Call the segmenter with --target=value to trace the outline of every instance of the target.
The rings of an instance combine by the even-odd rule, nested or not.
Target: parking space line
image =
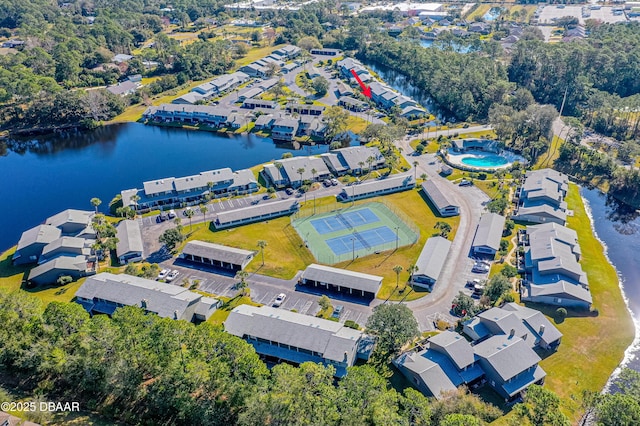
[[[309,309],[310,309],[313,304],[313,302],[311,301],[307,301],[302,308],[301,308],[299,312],[303,314],[306,314]]]

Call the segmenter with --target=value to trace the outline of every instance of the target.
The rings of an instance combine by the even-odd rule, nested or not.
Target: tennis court
[[[346,229],[350,229],[364,225],[380,221],[376,214],[368,208],[364,208],[353,211],[348,211],[343,213],[339,212],[332,216],[316,219],[310,221],[315,230],[321,235]]]
[[[292,224],[302,239],[305,245],[320,263],[333,264],[343,261],[374,254],[415,243],[418,239],[419,231],[405,222],[387,206],[380,202],[371,202],[350,207],[337,209],[301,217],[292,217]]]
[[[367,249],[387,243],[395,241],[396,237],[395,232],[386,226],[384,226],[358,232],[356,231],[352,234],[342,236],[326,240],[326,243],[336,255],[340,255],[354,251],[357,251]]]

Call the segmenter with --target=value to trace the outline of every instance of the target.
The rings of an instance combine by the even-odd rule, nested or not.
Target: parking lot
[[[584,25],[586,19],[593,19],[607,23],[625,22],[627,19],[624,13],[618,15],[614,15],[613,7],[602,7],[599,9],[588,9],[587,5],[588,16],[583,16],[583,6],[571,6],[559,7],[554,5],[552,6],[546,6],[542,8],[538,20],[538,24],[553,24],[558,18],[569,16],[577,18],[580,23]]]

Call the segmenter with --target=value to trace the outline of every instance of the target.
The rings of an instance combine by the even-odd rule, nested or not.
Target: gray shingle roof
[[[377,293],[380,288],[381,284],[383,278],[378,276],[316,264],[311,264],[306,268],[300,279],[308,279],[363,291]]]
[[[540,362],[541,358],[530,348],[528,344],[518,337],[509,337],[509,335],[495,335],[484,341],[475,345],[474,350],[479,357],[483,358],[488,362],[504,381],[506,381]]]
[[[372,167],[376,167],[379,165],[384,163],[385,159],[376,147],[358,146],[353,147],[350,147],[333,150],[330,152],[337,154],[338,156],[347,167],[351,169],[361,169],[360,162],[364,163],[364,169],[369,167],[368,159],[373,157]]]
[[[378,179],[370,181],[366,181],[357,185],[353,185],[350,187],[343,190],[347,197],[363,195],[379,191],[404,187],[411,187],[414,183],[412,175],[400,175],[398,176],[394,176],[383,179]]]
[[[592,297],[590,291],[578,284],[571,283],[565,280],[562,280],[554,283],[542,284],[539,285],[531,283],[528,284],[529,290],[529,296],[534,297],[546,296],[549,297],[556,297],[581,301],[588,303],[592,303]]]
[[[61,231],[59,228],[49,225],[39,225],[24,232],[23,232],[17,246],[17,251],[36,243],[44,244],[48,244],[61,237]]]
[[[556,341],[562,337],[562,333],[539,311],[511,302],[504,305],[502,309],[507,310],[512,312],[522,320],[539,339],[549,344]]]
[[[470,343],[458,333],[447,330],[434,336],[429,339],[431,349],[441,349],[440,351],[444,353],[453,361],[457,368],[461,370],[475,362],[475,357]]]
[[[280,212],[286,212],[293,211],[293,207],[297,205],[297,200],[288,199],[288,200],[279,201],[260,204],[239,209],[221,212],[217,213],[217,221],[221,224],[232,222],[243,219],[248,219]]]
[[[133,252],[143,252],[143,244],[141,232],[139,224],[136,220],[123,220],[118,224],[116,236],[119,240],[116,246],[116,252],[118,257]]]
[[[442,392],[455,391],[457,388],[439,365],[431,360],[426,358],[415,352],[408,352],[401,355],[395,362],[398,366],[418,375],[428,388],[431,393],[440,400]]]
[[[423,275],[434,280],[437,280],[448,255],[451,246],[451,242],[444,238],[439,236],[429,238],[424,246],[416,263],[418,268],[415,274],[419,275]]]
[[[183,254],[189,254],[195,256],[203,257],[229,263],[236,265],[242,265],[254,256],[255,252],[222,245],[195,240],[187,243],[183,250]]]
[[[54,270],[58,270],[62,273],[69,271],[83,272],[87,270],[87,262],[86,257],[82,255],[76,256],[60,256],[46,262],[34,268],[30,271],[28,279],[33,280],[50,271]]]
[[[232,310],[224,325],[227,332],[240,337],[251,336],[285,344],[321,353],[324,359],[352,365],[355,361],[358,343],[362,336],[362,332],[346,327],[341,323],[265,306],[259,307],[247,305],[240,305]]]
[[[146,310],[157,313],[160,317],[173,318],[182,319],[190,321],[198,302],[202,299],[201,295],[188,290],[182,287],[124,274],[116,275],[109,273],[102,273],[89,277],[76,293],[75,297],[91,300],[100,299],[123,305],[142,307],[143,299],[146,303]]]
[[[516,337],[523,338],[528,335],[527,342],[531,347],[535,343],[534,339],[529,336],[530,332],[520,319],[513,312],[494,307],[477,315],[489,330],[494,334],[504,334],[509,335],[512,329]]]
[[[42,254],[43,257],[47,257],[52,252],[58,253],[68,252],[78,254],[90,254],[90,247],[94,240],[89,240],[82,238],[63,236],[46,245],[43,249]]]
[[[505,217],[494,213],[486,213],[481,217],[472,245],[474,247],[480,247],[484,246],[489,247],[497,251],[500,247],[500,241],[502,237],[502,233],[505,223]]]
[[[457,203],[453,199],[449,194],[449,193],[441,189],[441,185],[434,180],[430,179],[422,183],[422,188],[425,193],[433,203],[438,210],[443,210],[448,207],[453,206],[458,207]]]
[[[324,161],[319,157],[312,157],[303,156],[299,157],[294,157],[277,161],[282,165],[282,170],[288,178],[290,182],[294,182],[300,180],[300,175],[297,170],[303,167],[302,180],[311,180],[316,177],[329,174],[329,171]],[[311,172],[314,168],[317,172],[315,176]],[[297,121],[295,123],[297,127]]]
[[[94,215],[94,211],[88,211],[72,209],[68,209],[61,212],[46,219],[45,222],[46,225],[51,225],[56,227],[60,227],[66,224],[77,224],[86,226],[90,224],[92,219]]]

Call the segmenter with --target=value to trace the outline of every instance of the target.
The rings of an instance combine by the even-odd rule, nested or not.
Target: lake
[[[636,326],[636,340],[629,350],[623,364],[635,370],[640,372],[640,343],[637,339],[640,334],[640,215],[638,211],[602,193],[596,189],[589,189],[581,188],[581,194],[586,201],[590,209],[594,226],[598,237],[605,245],[609,259],[616,268],[621,279],[624,292]]]
[[[0,142],[0,196],[4,208],[0,209],[0,252],[16,244],[22,232],[42,222],[48,217],[66,208],[93,209],[89,201],[93,196],[102,199],[101,211],[107,211],[109,201],[122,190],[141,186],[144,181],[167,177],[178,177],[224,167],[235,169],[247,168],[257,164],[281,158],[283,153],[290,152],[295,156],[319,154],[328,150],[328,145],[305,146],[298,150],[291,144],[275,144],[271,139],[261,138],[252,134],[230,137],[209,132],[150,126],[137,123],[108,125],[91,131],[43,137],[37,139]]]

